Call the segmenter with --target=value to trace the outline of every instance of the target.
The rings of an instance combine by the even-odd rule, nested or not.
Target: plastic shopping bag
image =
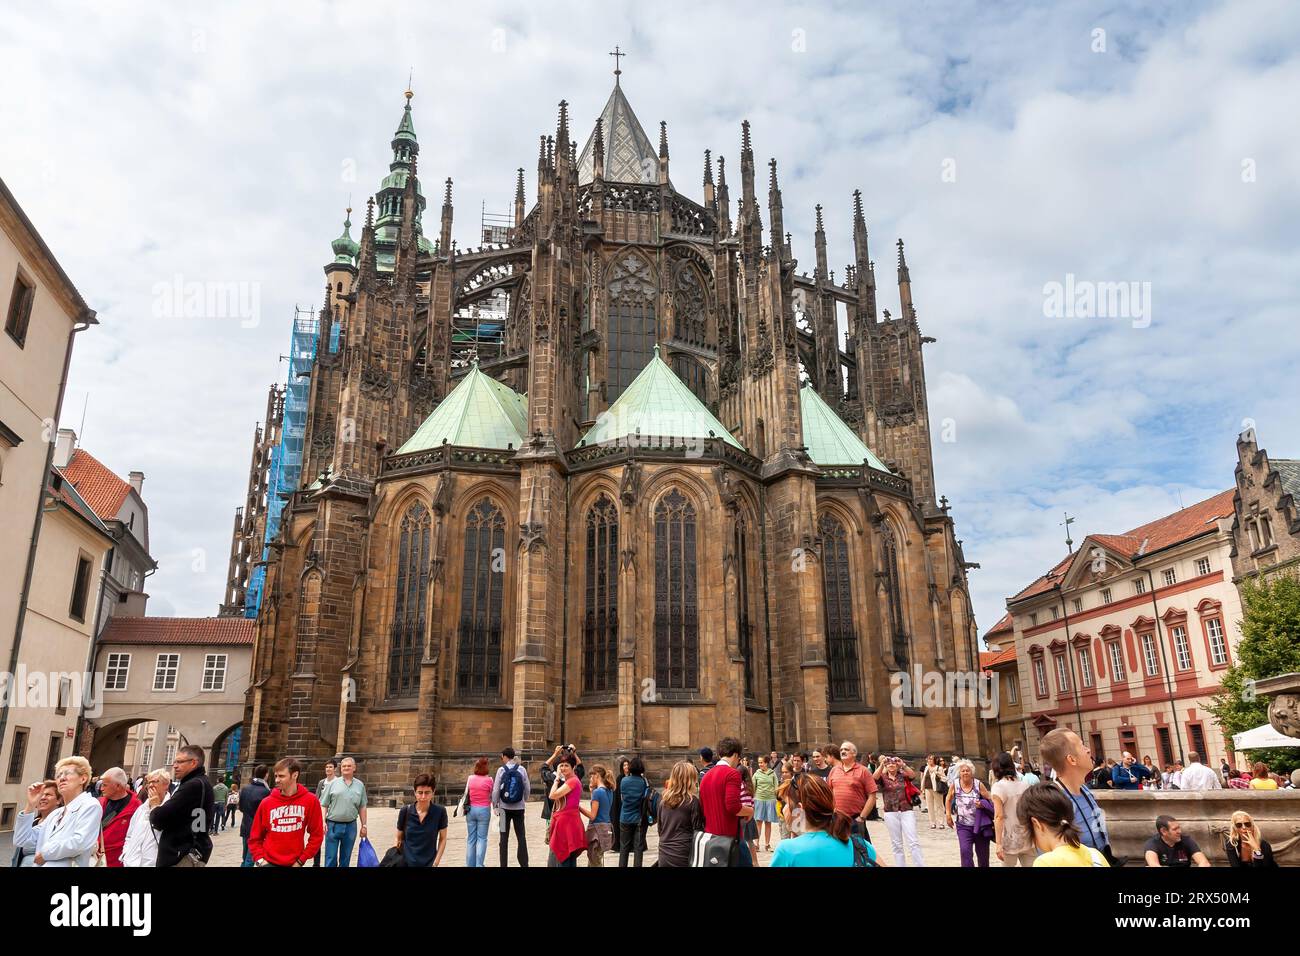
[[[376,851],[368,838],[363,837],[360,841],[357,858],[357,867],[364,868],[378,867],[379,863]]]

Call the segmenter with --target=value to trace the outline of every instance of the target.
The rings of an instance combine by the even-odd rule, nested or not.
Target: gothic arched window
[[[426,612],[430,573],[430,512],[424,504],[415,501],[407,510],[401,521],[398,546],[395,605],[390,640],[387,691],[387,698],[405,698],[415,696],[419,687],[419,670],[426,630]]]
[[[673,294],[674,318],[674,337],[680,341],[702,348],[707,345],[707,311],[704,287],[697,269],[689,264],[681,264],[676,273]]]
[[[490,499],[484,498],[469,511],[465,524],[457,673],[457,694],[463,698],[499,698],[502,692],[503,600],[505,577],[504,547],[506,522],[502,512]]]
[[[710,406],[708,371],[704,364],[692,356],[684,353],[676,353],[671,360],[671,367],[676,375],[704,405]]]
[[[822,552],[822,565],[827,656],[830,669],[830,700],[835,701],[862,701],[862,695],[859,665],[859,644],[853,618],[852,589],[847,536],[844,525],[828,512],[819,517],[818,529]]]
[[[638,256],[629,254],[613,264],[609,271],[608,292],[608,373],[606,383],[606,398],[611,405],[650,361],[657,337],[656,310],[657,287],[650,266]]]
[[[882,551],[882,569],[888,606],[893,654],[900,669],[906,670],[908,666],[908,640],[904,622],[899,569],[897,541],[892,527],[887,520],[881,523]]]
[[[658,689],[698,690],[698,629],[696,531],[696,512],[688,499],[674,488],[660,499],[655,509],[655,607],[654,634],[655,679]]]
[[[614,501],[602,495],[588,510],[586,521],[586,584],[583,632],[583,690],[587,693],[615,692],[617,688],[618,600],[618,513]]]
[[[748,700],[755,697],[753,658],[753,627],[751,618],[750,595],[748,584],[748,547],[746,522],[743,514],[738,514],[735,522],[734,549],[736,568],[737,596],[737,623],[739,651],[744,661],[744,695]]]

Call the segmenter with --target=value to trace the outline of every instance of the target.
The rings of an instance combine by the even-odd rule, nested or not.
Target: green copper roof
[[[413,436],[398,449],[398,454],[434,449],[444,444],[482,448],[502,449],[522,447],[527,429],[526,398],[480,371],[476,361],[470,371],[444,399],[417,430]]]
[[[335,256],[335,262],[339,263],[352,264],[359,251],[359,243],[350,236],[350,215],[345,220],[343,233],[330,244]]]
[[[606,412],[602,413],[582,441],[588,445],[620,441],[640,434],[642,444],[656,444],[659,439],[702,439],[717,437],[742,450],[746,450],[659,357],[657,345],[649,363]]]
[[[844,465],[860,465],[865,461],[873,468],[887,472],[888,468],[860,439],[854,432],[826,403],[810,385],[805,385],[800,393],[803,440],[812,461],[819,466]]]
[[[408,95],[403,115],[398,128],[395,134],[395,139],[405,139],[416,140],[416,135],[413,127],[412,116],[412,110],[410,102],[410,96]]]

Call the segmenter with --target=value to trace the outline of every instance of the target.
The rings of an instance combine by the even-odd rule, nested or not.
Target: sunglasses
[[[1244,821],[1236,823],[1236,827],[1240,829],[1248,829],[1252,827],[1252,822],[1248,821]]]

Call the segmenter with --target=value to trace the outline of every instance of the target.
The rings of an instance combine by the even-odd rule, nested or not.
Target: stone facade
[[[1270,459],[1266,450],[1259,448],[1253,428],[1242,433],[1237,440],[1238,463],[1235,472],[1234,521],[1232,529],[1232,567],[1237,581],[1260,576],[1266,577],[1282,572],[1295,574],[1300,568],[1300,505],[1295,496],[1300,493],[1300,461],[1288,459]]]
[[[474,758],[510,744],[534,761],[563,740],[591,760],[635,749],[659,769],[728,734],[756,749],[819,746],[848,737],[866,751],[982,753],[982,728],[974,710],[892,706],[889,674],[910,667],[977,670],[976,637],[961,550],[947,507],[935,504],[919,330],[900,244],[900,315],[880,320],[861,201],[854,201],[854,278],[838,286],[828,273],[821,222],[816,275],[799,275],[784,233],[775,161],[769,165],[769,238],[764,237],[748,122],[742,126],[739,221],[733,229],[724,164],[706,155],[702,204],[679,194],[670,182],[666,126],[654,156],[618,85],[579,157],[563,102],[554,135],[540,138],[536,203],[527,212],[521,169],[508,241],[460,252],[451,241],[452,193],[447,181],[438,242],[424,240],[409,100],[375,223],[372,200],[358,248],[337,239],[312,375],[302,474],[270,549],[245,716],[246,761],[305,758],[311,779],[325,756],[348,752],[377,800],[392,800],[420,769],[459,774]],[[585,445],[580,440],[645,364],[656,342],[670,365],[737,441],[637,434],[630,441]],[[527,394],[523,441],[507,448],[442,447],[395,454],[471,366]],[[806,453],[800,407],[801,363],[821,396],[896,465],[888,472],[857,460],[820,468]],[[476,305],[505,295],[504,327],[487,357],[457,332]],[[613,590],[617,624],[608,645],[591,635],[596,578]],[[680,546],[682,576],[666,587],[668,507],[691,543]],[[827,549],[833,548],[840,639],[828,654]],[[589,529],[601,522],[618,529],[598,573]],[[646,172],[636,183],[605,180],[607,154]],[[670,607],[685,648],[681,662],[658,639]],[[850,309],[849,350],[838,349],[835,304]]]

